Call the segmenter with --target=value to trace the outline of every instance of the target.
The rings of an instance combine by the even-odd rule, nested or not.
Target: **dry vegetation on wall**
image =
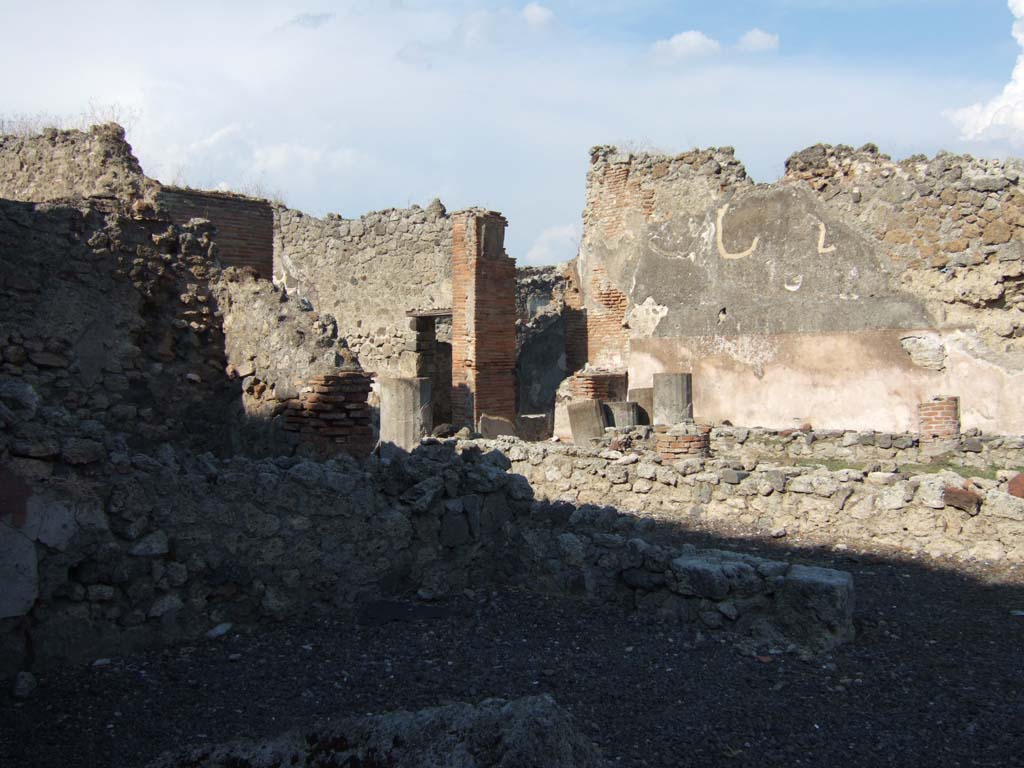
[[[75,130],[87,132],[94,126],[115,123],[123,127],[129,134],[141,118],[141,111],[137,108],[117,103],[91,102],[76,115],[43,112],[0,114],[0,134],[21,137],[27,137],[41,134],[46,131],[64,131]]]

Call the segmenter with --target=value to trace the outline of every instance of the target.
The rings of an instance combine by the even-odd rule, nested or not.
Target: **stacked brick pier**
[[[324,455],[341,452],[357,457],[368,456],[374,446],[370,408],[367,401],[372,381],[361,372],[343,372],[338,374],[315,377],[301,391],[298,398],[287,401],[285,413],[285,430],[298,434],[300,444],[311,445]]]
[[[627,400],[628,392],[628,378],[626,373],[622,372],[592,371],[580,371],[570,378],[570,392],[574,400],[598,400],[603,402]]]
[[[655,435],[655,451],[666,461],[671,461],[696,457],[707,457],[710,453],[710,427],[705,425],[681,424],[668,429],[659,429]]]
[[[920,439],[924,441],[935,441],[958,440],[960,436],[960,402],[959,397],[951,396],[936,396],[930,400],[918,405],[918,411]]]
[[[452,420],[455,425],[476,427],[482,414],[514,421],[516,414],[516,346],[515,261],[506,255],[503,243],[507,222],[499,213],[474,209],[453,214],[452,294]]]

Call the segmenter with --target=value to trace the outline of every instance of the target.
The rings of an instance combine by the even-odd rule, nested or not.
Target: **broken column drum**
[[[573,442],[578,445],[588,445],[591,439],[600,439],[603,435],[606,424],[603,406],[599,401],[593,400],[580,401],[582,402],[570,403],[567,407]]]
[[[421,438],[429,434],[433,426],[432,420],[431,383],[430,378],[420,377],[418,378],[384,378],[380,380],[380,439],[382,446],[393,446],[406,451],[412,451],[419,445]]]
[[[673,425],[693,420],[692,374],[686,373],[655,373],[653,377],[653,416],[655,425]]]

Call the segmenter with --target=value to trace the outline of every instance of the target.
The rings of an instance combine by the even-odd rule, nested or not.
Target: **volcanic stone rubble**
[[[196,765],[225,768],[244,765],[253,768],[272,768],[283,765],[398,766],[409,768],[433,768],[440,766],[515,768],[599,768],[608,765],[594,745],[577,731],[574,721],[550,696],[534,696],[511,701],[488,699],[478,705],[456,704],[414,712],[401,712],[332,721],[270,739],[241,741],[217,746],[207,746],[165,755],[149,764],[148,768],[188,768]]]
[[[641,444],[634,449],[600,450],[550,444],[516,444],[505,447],[514,471],[527,479],[539,499],[569,503],[581,509],[594,507],[635,512],[643,520],[706,528],[731,536],[747,531],[774,532],[828,546],[841,546],[919,556],[1024,563],[1024,499],[1011,493],[1010,482],[1020,475],[1015,471],[1001,471],[1001,481],[976,476],[968,480],[951,470],[898,472],[895,461],[886,470],[828,469],[823,465],[788,466],[749,457],[742,461],[726,458],[668,460]],[[714,440],[723,442],[737,430],[720,430]],[[1019,448],[1008,454],[1020,460]]]

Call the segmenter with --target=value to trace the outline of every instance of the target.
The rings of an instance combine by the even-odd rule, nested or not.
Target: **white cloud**
[[[554,16],[554,12],[550,9],[536,2],[531,2],[522,9],[522,15],[528,24],[535,27],[542,27],[551,22]]]
[[[960,129],[962,138],[969,141],[998,140],[1008,140],[1016,147],[1024,146],[1024,0],[1009,0],[1008,5],[1015,18],[1013,26],[1013,36],[1022,50],[1018,58],[1009,83],[1003,89],[1001,93],[988,101],[949,111],[947,115]]]
[[[579,249],[582,232],[580,224],[550,226],[543,229],[527,252],[524,263],[535,264],[553,264],[569,260],[576,256]]]
[[[654,45],[654,50],[657,55],[670,59],[677,59],[707,56],[718,52],[721,46],[719,42],[696,30],[691,30],[676,34],[667,40],[658,41]]]
[[[304,27],[310,29],[316,29],[324,25],[334,17],[334,13],[304,13],[295,16],[288,22],[288,26]]]
[[[236,190],[255,183],[282,194],[289,205],[316,215],[338,210],[347,216],[441,198],[450,210],[476,205],[503,212],[511,221],[506,240],[508,251],[523,264],[562,260],[574,256],[580,218],[590,145],[640,138],[671,153],[697,146],[732,145],[757,180],[775,179],[789,153],[819,141],[859,145],[872,140],[894,156],[965,147],[952,123],[937,118],[946,106],[976,101],[978,83],[892,62],[841,67],[833,60],[736,57],[697,58],[701,66],[652,67],[650,45],[565,25],[558,35],[530,34],[520,0],[474,16],[483,7],[477,2],[324,2],[337,16],[315,30],[282,26],[311,8],[307,0],[269,2],[180,0],[176,15],[120,0],[132,13],[93,14],[87,4],[66,3],[61,26],[49,24],[45,4],[14,3],[0,28],[0,71],[18,71],[19,77],[0,78],[0,112],[78,114],[86,103],[121,103],[139,115],[128,136],[145,170],[155,177],[202,187],[224,182]],[[18,30],[46,28],[47,45]],[[121,40],[118,47],[96,48],[96,38]],[[154,37],[140,33],[156,23],[164,33]]]
[[[778,50],[780,42],[779,35],[767,32],[758,28],[753,28],[747,32],[740,38],[738,46],[742,50],[750,52],[765,52]]]

